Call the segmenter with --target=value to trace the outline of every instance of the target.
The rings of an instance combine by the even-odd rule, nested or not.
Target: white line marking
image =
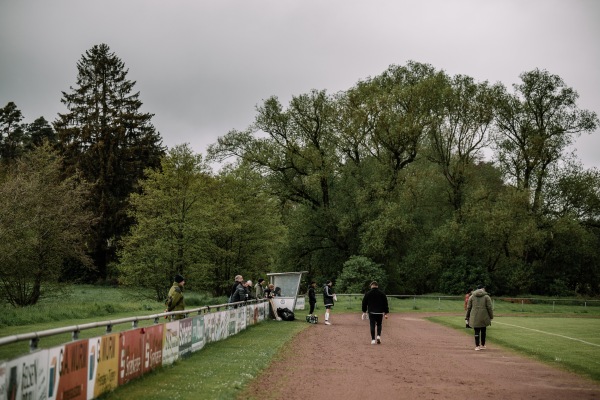
[[[495,321],[493,322],[496,324],[498,324],[510,326],[519,328],[536,332],[542,333],[567,339],[580,342],[586,344],[598,347],[600,347],[600,345],[579,339],[566,336],[549,332],[547,332],[535,329],[506,323]]]

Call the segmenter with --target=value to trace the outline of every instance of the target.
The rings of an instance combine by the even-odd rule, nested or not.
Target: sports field
[[[332,314],[332,326],[307,324],[299,319],[293,322],[266,321],[222,342],[212,344],[197,354],[170,367],[128,384],[105,397],[109,399],[127,399],[142,396],[154,399],[287,399],[306,399],[308,390],[310,399],[413,399],[417,398],[458,399],[481,397],[488,399],[600,399],[600,380],[598,376],[600,353],[600,338],[599,319],[516,317],[498,316],[489,330],[487,350],[475,352],[472,333],[462,326],[462,316],[437,313],[405,312],[394,313],[385,321],[381,345],[370,345],[368,321],[362,321],[358,312],[348,312],[343,314]],[[511,349],[515,343],[533,354],[540,361]],[[549,361],[550,356],[561,360]],[[584,355],[572,357],[568,353]],[[567,322],[572,328],[565,329]]]

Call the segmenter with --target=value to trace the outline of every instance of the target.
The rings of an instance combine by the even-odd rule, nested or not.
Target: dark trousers
[[[377,336],[381,336],[382,326],[383,314],[373,314],[369,313],[370,329],[371,336],[372,340],[375,340],[375,328],[377,328]]]
[[[314,311],[316,302],[309,302],[310,307],[310,311],[309,314],[312,315]]]
[[[486,327],[481,327],[483,328],[474,328],[475,340],[475,341],[476,346],[480,346],[480,342],[482,346],[485,346],[486,340]]]

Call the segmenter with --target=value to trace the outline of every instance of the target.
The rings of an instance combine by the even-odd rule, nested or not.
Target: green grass
[[[563,369],[590,377],[596,381],[600,381],[600,318],[590,318],[530,316],[498,316],[493,319],[492,325],[487,331],[487,344],[491,346],[500,345],[538,360]],[[462,331],[471,336],[474,330],[465,329],[463,317],[437,316],[427,319]]]
[[[159,369],[106,394],[99,398],[112,400],[125,399],[149,398],[148,393],[152,393],[151,399],[162,400],[186,399],[227,400],[236,398],[247,384],[269,365],[272,359],[286,343],[292,340],[297,333],[312,326],[299,319],[292,322],[266,320],[222,341],[210,343],[202,349],[185,359],[177,361],[174,365]]]
[[[100,321],[115,320],[121,318],[156,314],[164,311],[164,303],[141,298],[139,291],[131,289],[88,285],[75,285],[64,296],[44,299],[35,305],[21,308],[15,308],[7,304],[0,305],[0,337],[8,336]],[[198,308],[206,305],[221,304],[226,302],[225,298],[210,298],[205,293],[186,292],[186,303],[189,308]],[[12,344],[0,346],[0,360],[9,359],[27,353],[29,349],[29,341],[23,341]],[[40,339],[39,348],[48,348],[62,344],[71,340],[71,334],[63,334]],[[106,328],[96,328],[82,331],[79,338],[87,338],[105,334]],[[113,333],[132,328],[130,324],[121,324],[113,327]],[[139,326],[151,325],[153,320],[139,322]]]
[[[585,304],[583,300],[569,299],[539,299],[529,300],[529,303],[513,302],[493,298],[494,311],[499,314],[517,314],[524,315],[547,314],[582,316],[600,316],[600,301],[589,301]],[[428,295],[430,296],[413,296],[389,297],[390,312],[435,312],[464,313],[464,298],[460,297],[455,297]],[[362,296],[358,295],[339,295],[333,312],[361,312]],[[318,306],[322,307],[322,303],[318,302]]]

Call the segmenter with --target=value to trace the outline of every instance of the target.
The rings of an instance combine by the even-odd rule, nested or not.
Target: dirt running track
[[[357,314],[332,314],[332,326],[323,325],[321,314],[319,324],[310,326],[296,337],[291,346],[241,395],[240,399],[280,400],[359,399],[456,399],[479,398],[488,400],[527,399],[563,400],[568,399],[600,399],[600,385],[590,380],[514,354],[495,346],[493,340],[493,326],[488,329],[488,350],[474,351],[473,339],[454,330],[425,320],[421,314],[391,314],[389,319],[384,321],[381,345],[371,345],[368,321],[362,321]]]

